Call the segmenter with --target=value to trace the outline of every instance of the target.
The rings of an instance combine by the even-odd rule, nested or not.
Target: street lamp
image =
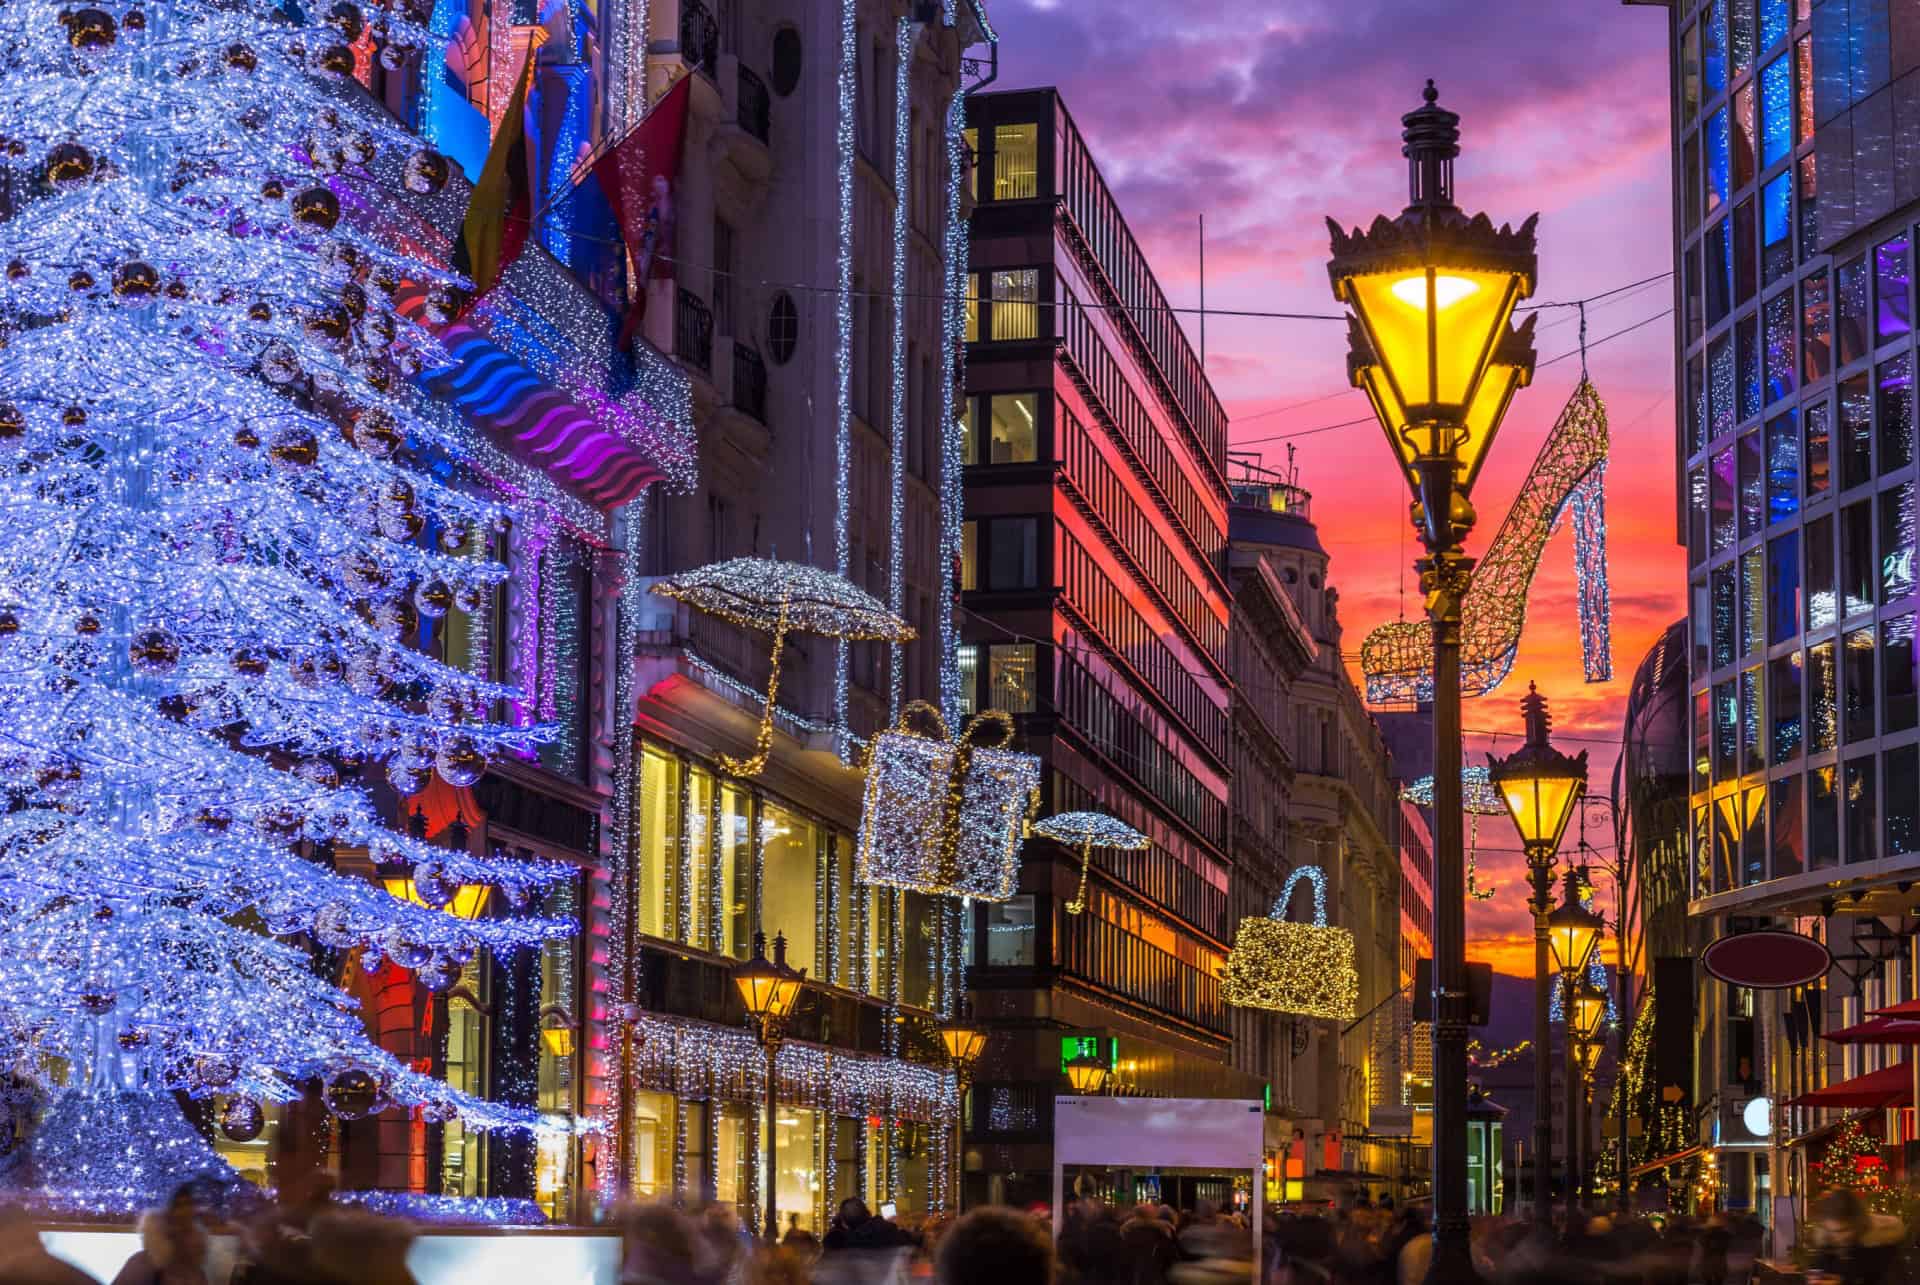
[[[733,979],[766,1053],[765,1150],[766,1181],[764,1234],[770,1242],[778,1238],[776,1194],[776,1106],[777,1052],[783,1040],[785,1021],[794,1010],[805,983],[805,968],[795,970],[786,964],[784,934],[775,936],[773,960],[767,960],[765,932],[755,933],[753,957],[733,968]]]
[[[1428,80],[1421,107],[1403,116],[1403,153],[1409,161],[1409,204],[1397,218],[1376,217],[1369,229],[1348,232],[1329,219],[1332,247],[1329,275],[1335,298],[1351,307],[1349,377],[1368,392],[1390,446],[1414,493],[1413,522],[1427,555],[1416,563],[1432,627],[1435,808],[1434,986],[1434,1145],[1435,1250],[1429,1280],[1473,1281],[1467,1206],[1465,862],[1461,815],[1460,647],[1461,607],[1473,564],[1462,549],[1475,517],[1468,497],[1514,388],[1529,378],[1534,358],[1526,334],[1509,327],[1514,306],[1533,291],[1537,269],[1532,218],[1515,231],[1465,214],[1452,201],[1452,165],[1459,152],[1458,115],[1438,106],[1435,86]]]
[[[1525,744],[1503,760],[1489,756],[1489,779],[1503,799],[1519,833],[1526,857],[1533,896],[1535,973],[1533,1044],[1536,1051],[1534,1144],[1536,1187],[1532,1210],[1533,1221],[1543,1228],[1551,1222],[1543,1175],[1550,1173],[1552,1140],[1551,1124],[1550,1005],[1550,958],[1547,917],[1552,908],[1552,872],[1557,850],[1570,818],[1585,789],[1588,755],[1568,756],[1548,743],[1551,721],[1546,700],[1532,683],[1521,704],[1526,728]]]
[[[1095,1058],[1083,1056],[1070,1060],[1065,1069],[1070,1085],[1076,1094],[1082,1096],[1091,1096],[1100,1094],[1109,1078],[1110,1069],[1105,1063]]]
[[[938,1031],[948,1064],[955,1074],[956,1086],[956,1115],[954,1123],[954,1171],[953,1176],[954,1208],[956,1215],[961,1209],[962,1184],[964,1180],[964,1128],[966,1101],[974,1067],[984,1051],[989,1035],[985,1028],[968,1020],[963,1012],[939,1026]]]
[[[1579,1194],[1576,1179],[1579,1147],[1577,1134],[1579,1085],[1577,1045],[1581,1037],[1575,1023],[1582,977],[1604,927],[1603,918],[1583,905],[1580,873],[1570,867],[1565,876],[1563,901],[1547,915],[1548,944],[1565,985],[1563,1011],[1566,1022],[1565,1059],[1565,1120],[1568,1142],[1566,1207],[1568,1235],[1573,1234],[1579,1207]]]

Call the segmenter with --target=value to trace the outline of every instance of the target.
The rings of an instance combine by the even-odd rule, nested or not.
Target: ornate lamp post
[[[755,933],[753,957],[733,968],[733,979],[766,1054],[765,1133],[764,1145],[766,1178],[764,1234],[770,1242],[778,1239],[776,1192],[776,1108],[777,1054],[784,1037],[784,1023],[795,1008],[805,983],[805,969],[795,970],[786,964],[784,935],[775,936],[773,960],[767,959],[765,932]]]
[[[1081,1096],[1092,1096],[1100,1094],[1106,1085],[1110,1072],[1108,1065],[1096,1058],[1080,1057],[1068,1062],[1065,1069],[1069,1083],[1075,1093]]]
[[[1489,758],[1489,781],[1499,790],[1520,835],[1529,870],[1535,931],[1535,978],[1533,1042],[1535,1050],[1534,1193],[1532,1220],[1544,1228],[1551,1220],[1548,1190],[1551,1168],[1550,988],[1554,980],[1550,970],[1547,917],[1552,908],[1552,872],[1556,854],[1573,810],[1586,789],[1586,751],[1574,758],[1554,749],[1547,739],[1552,726],[1546,700],[1531,683],[1522,704],[1527,736],[1522,747],[1504,759]]]
[[[1590,1195],[1594,1155],[1591,1149],[1590,1124],[1590,1092],[1601,1046],[1601,1031],[1607,1011],[1607,994],[1583,972],[1577,985],[1573,988],[1566,1011],[1569,1030],[1574,1037],[1576,1067],[1579,1073],[1577,1102],[1580,1110],[1579,1148],[1576,1153],[1580,1158],[1578,1189],[1585,1195]]]
[[[1367,392],[1414,497],[1412,520],[1427,555],[1416,563],[1433,631],[1433,708],[1435,744],[1434,1139],[1435,1250],[1430,1281],[1472,1281],[1466,1190],[1467,1016],[1464,847],[1461,817],[1460,663],[1461,606],[1473,566],[1462,545],[1476,518],[1468,497],[1513,392],[1530,377],[1534,357],[1525,335],[1509,326],[1514,304],[1532,293],[1537,270],[1532,218],[1516,232],[1464,214],[1452,200],[1452,162],[1458,154],[1458,115],[1438,106],[1437,91],[1429,80],[1421,107],[1403,116],[1403,153],[1409,160],[1409,204],[1396,220],[1378,216],[1368,230],[1349,233],[1329,219],[1333,247],[1329,270],[1334,297],[1351,307],[1349,378]]]
[[[1560,969],[1567,999],[1564,1009],[1567,1020],[1565,1120],[1569,1147],[1568,1178],[1566,1197],[1567,1226],[1570,1232],[1578,1209],[1578,1190],[1575,1180],[1576,1096],[1579,1079],[1575,999],[1583,974],[1605,925],[1600,916],[1583,905],[1578,872],[1569,868],[1565,877],[1563,901],[1547,915],[1549,945],[1555,965]],[[1599,1011],[1604,1014],[1604,1001]]]
[[[964,1126],[967,1098],[973,1070],[985,1048],[989,1034],[984,1027],[970,1021],[962,1012],[941,1025],[938,1031],[948,1064],[956,1076],[956,1114],[953,1132],[953,1204],[956,1215],[961,1211],[964,1174]]]

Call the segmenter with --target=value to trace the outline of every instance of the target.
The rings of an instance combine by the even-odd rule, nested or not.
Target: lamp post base
[[[1434,1235],[1434,1253],[1424,1280],[1426,1285],[1480,1285],[1482,1279],[1476,1270],[1472,1259],[1469,1227],[1465,1219],[1459,1219],[1456,1226],[1441,1227],[1437,1222]]]

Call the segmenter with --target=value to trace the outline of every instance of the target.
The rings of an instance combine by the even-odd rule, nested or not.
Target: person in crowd
[[[1123,1279],[1124,1285],[1167,1285],[1170,1270],[1179,1260],[1179,1250],[1173,1238],[1171,1218],[1163,1216],[1163,1208],[1141,1202],[1120,1226],[1119,1235],[1131,1272]]]
[[[1836,1188],[1821,1195],[1813,1207],[1812,1270],[1838,1285],[1886,1285],[1895,1279],[1895,1265],[1906,1230],[1898,1218],[1872,1213],[1857,1192]]]
[[[1126,1281],[1132,1268],[1120,1230],[1119,1222],[1110,1209],[1098,1200],[1076,1201],[1068,1210],[1057,1247],[1057,1268],[1060,1279],[1080,1285],[1104,1285]]]
[[[40,1237],[39,1229],[26,1212],[18,1206],[0,1206],[0,1281],[7,1285],[99,1285],[93,1277],[47,1251]]]
[[[685,1285],[699,1278],[700,1240],[690,1220],[668,1205],[652,1204],[628,1209],[621,1217],[623,1259],[619,1279],[620,1285]]]
[[[832,1224],[822,1242],[822,1248],[827,1253],[852,1250],[885,1250],[898,1251],[912,1246],[912,1237],[888,1219],[873,1215],[864,1201],[856,1197],[849,1197],[841,1202]]]
[[[141,1248],[127,1260],[112,1285],[210,1285],[207,1271],[208,1241],[192,1191],[186,1186],[176,1190],[164,1209],[147,1213],[139,1222]]]
[[[351,1208],[338,1208],[315,1214],[310,1221],[310,1259],[314,1280],[329,1285],[417,1285],[406,1260],[416,1234],[415,1228],[406,1221]]]
[[[1043,1225],[1007,1209],[987,1208],[976,1210],[959,1219],[941,1239],[936,1265],[936,1280],[943,1285],[1054,1285],[1056,1270],[1054,1249]]]

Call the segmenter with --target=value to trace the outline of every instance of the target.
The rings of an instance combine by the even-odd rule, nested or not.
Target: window
[[[1794,262],[1791,204],[1791,176],[1784,173],[1766,183],[1761,189],[1760,202],[1762,270],[1763,284],[1770,286],[1791,274]],[[1785,342],[1789,352],[1792,344],[1791,295],[1786,294],[1769,303],[1783,303],[1785,308]],[[1770,319],[1768,328],[1771,347],[1774,327]]]
[[[1760,430],[1745,432],[1737,441],[1738,472],[1739,536],[1744,540],[1759,532],[1765,523],[1766,499],[1766,479],[1764,475]]]
[[[1013,714],[1032,713],[1036,708],[1035,646],[1031,643],[993,644],[988,652],[989,707],[1001,709]]]
[[[1916,512],[1916,482],[1906,481],[1879,493],[1880,567],[1880,602],[1884,605],[1898,603],[1914,591],[1915,536]]]
[[[1835,865],[1838,861],[1838,771],[1832,765],[1811,770],[1807,777],[1807,851],[1809,868],[1818,869]]]
[[[969,199],[978,201],[979,154],[978,131],[971,127],[961,130],[964,147],[964,152],[962,160]]]
[[[1735,578],[1732,565],[1726,565],[1713,570],[1711,577],[1712,607],[1712,668],[1719,669],[1731,664],[1735,659],[1734,638],[1737,611]]]
[[[1811,498],[1827,492],[1831,485],[1830,451],[1831,447],[1831,409],[1829,403],[1821,402],[1804,406],[1806,423],[1804,461],[1807,497]]]
[[[1801,633],[1801,583],[1799,563],[1799,531],[1790,531],[1770,541],[1767,547],[1768,563],[1767,599],[1768,603],[1768,639],[1775,644],[1789,640]]]
[[[1886,850],[1888,856],[1908,855],[1920,850],[1920,746],[1908,745],[1887,752],[1883,757],[1887,804],[1885,822]]]
[[[1731,132],[1732,174],[1731,190],[1737,191],[1753,181],[1755,174],[1757,119],[1755,86],[1750,82],[1736,91],[1732,100]]]
[[[1700,135],[1697,131],[1687,137],[1683,150],[1684,213],[1688,232],[1698,226],[1702,217],[1702,180]],[[1698,258],[1690,260],[1695,266],[1690,275],[1694,278],[1692,293],[1697,299],[1699,293]]]
[[[1033,589],[1039,586],[1038,521],[1033,518],[997,519],[985,523],[988,548],[986,552],[987,589],[994,591]]]
[[[1831,307],[1826,269],[1822,269],[1803,278],[1801,286],[1803,381],[1810,384],[1827,376],[1831,369]]]
[[[1705,150],[1705,214],[1710,217],[1722,208],[1731,198],[1733,190],[1732,179],[1731,134],[1728,110],[1724,107],[1709,117],[1703,135]]]
[[[1737,420],[1736,375],[1732,332],[1722,334],[1709,348],[1709,369],[1711,417],[1710,428],[1712,439],[1717,440],[1731,432]]]
[[[1708,422],[1707,397],[1703,374],[1702,357],[1697,354],[1688,362],[1687,375],[1687,407],[1688,455],[1696,455],[1706,446],[1708,439]]]
[[[1689,121],[1698,110],[1701,99],[1700,56],[1700,39],[1698,26],[1688,26],[1682,37],[1681,79],[1682,83],[1682,121]]]
[[[1727,0],[1709,0],[1704,17],[1702,34],[1705,95],[1708,100],[1725,90],[1728,79],[1727,64],[1727,43],[1728,25]]]
[[[956,650],[957,692],[956,699],[960,715],[970,717],[977,711],[978,644],[959,644]]]
[[[1694,767],[1693,788],[1697,790],[1705,788],[1710,782],[1711,748],[1711,708],[1709,692],[1703,689],[1695,693],[1692,724],[1694,733],[1693,758]]]
[[[489,1035],[487,1013],[491,999],[488,971],[480,959],[470,960],[464,967],[448,1001],[443,1079],[450,1088],[479,1097],[487,1097],[486,1068]],[[441,1195],[476,1196],[486,1193],[487,1135],[456,1120],[443,1124],[441,1166]]]
[[[1029,199],[1038,196],[1037,171],[1037,126],[1031,123],[995,126],[994,138],[993,200]]]
[[[1818,188],[1815,153],[1809,152],[1796,162],[1797,175],[1799,248],[1803,260],[1810,258],[1818,252]]]
[[[1876,245],[1874,253],[1875,297],[1875,341],[1880,344],[1908,333],[1911,327],[1910,271],[1908,265],[1908,237],[1905,233]]]
[[[1767,510],[1769,524],[1785,520],[1798,512],[1800,505],[1800,443],[1796,412],[1788,410],[1767,425],[1766,458]]]
[[[1736,306],[1751,300],[1757,288],[1757,256],[1755,232],[1755,199],[1750,196],[1740,201],[1732,217],[1734,237],[1734,295]],[[1749,317],[1744,320],[1750,327],[1753,318]]]
[[[1789,30],[1790,19],[1787,0],[1759,0],[1758,22],[1759,26],[1759,39],[1758,48],[1763,51],[1771,48],[1777,43],[1784,40]]]
[[[1690,553],[1690,565],[1698,565],[1708,557],[1708,515],[1709,511],[1707,473],[1703,466],[1697,466],[1688,473],[1688,545]],[[1289,567],[1289,577],[1293,571]]]
[[[1751,68],[1756,50],[1755,0],[1732,0],[1729,27],[1729,47],[1732,76],[1737,77]]]
[[[641,1090],[633,1093],[628,1121],[632,1174],[632,1196],[642,1199],[671,1199],[675,1193],[674,1155],[676,1130],[674,1116],[678,1104],[673,1094]]]
[[[762,846],[761,925],[771,943],[776,934],[785,934],[788,964],[817,974],[816,924],[817,920],[816,889],[821,877],[821,832],[813,822],[769,802],[763,802],[760,809],[760,838]]]
[[[1875,733],[1875,690],[1876,666],[1874,628],[1868,627],[1847,633],[1843,638],[1842,687],[1843,698],[1842,721],[1843,739],[1849,743],[1872,738]]]
[[[1865,255],[1861,255],[1841,264],[1835,271],[1835,317],[1834,336],[1836,347],[1836,366],[1846,366],[1864,357],[1870,348],[1869,313],[1869,294],[1870,282]]]
[[[1810,523],[1804,528],[1807,541],[1806,553],[1807,627],[1816,630],[1838,620],[1838,605],[1835,588],[1835,569],[1833,519],[1828,515]]]
[[[959,589],[964,592],[979,588],[979,564],[978,547],[980,523],[976,521],[962,522],[961,539],[961,551],[959,573]]]
[[[799,320],[797,308],[790,294],[783,290],[777,290],[771,300],[768,324],[768,353],[775,365],[785,365],[792,357],[797,347]]]
[[[1841,382],[1838,398],[1840,489],[1845,491],[1869,482],[1873,475],[1871,428],[1872,401],[1869,392],[1867,378],[1864,373]]]
[[[1850,863],[1876,860],[1878,853],[1878,825],[1876,791],[1876,762],[1872,754],[1846,761],[1845,770],[1846,860]]]
[[[1814,132],[1813,110],[1813,82],[1810,34],[1796,41],[1794,50],[1795,64],[1795,144],[1805,142]]]
[[[1807,705],[1809,728],[1809,752],[1816,754],[1833,750],[1837,744],[1838,736],[1835,660],[1835,643],[1828,641],[1813,646],[1808,650]]]
[[[1800,779],[1796,776],[1772,782],[1770,790],[1771,826],[1771,877],[1780,878],[1800,873],[1804,866],[1805,836],[1803,832]]]
[[[1703,243],[1704,262],[1703,266],[1708,327],[1716,326],[1728,316],[1732,306],[1733,280],[1733,249],[1728,220],[1723,218],[1708,228]]]
[[[1740,656],[1746,659],[1765,648],[1766,602],[1762,587],[1763,577],[1763,551],[1756,548],[1742,555],[1739,563],[1740,569],[1742,607],[1740,629]]]
[[[1912,613],[1882,623],[1880,627],[1880,647],[1882,670],[1882,695],[1885,735],[1910,730],[1920,723],[1920,694],[1916,688],[1916,675],[1915,618]],[[1903,779],[1889,776],[1890,784]]]
[[[1840,516],[1841,574],[1840,580],[1842,617],[1847,618],[1872,609],[1878,579],[1873,550],[1874,527],[1871,500],[1864,499],[1843,509]]]
[[[1714,778],[1717,783],[1733,780],[1738,774],[1739,713],[1736,682],[1729,680],[1715,685],[1713,689],[1714,711]]]
[[[964,308],[964,339],[968,342],[976,342],[979,338],[979,273],[968,273],[966,277]]]
[[[731,226],[722,219],[716,217],[713,228],[713,253],[712,298],[715,335],[730,337],[734,334],[734,315],[735,285],[733,245],[734,238]]]
[[[1035,899],[1032,894],[1015,896],[1007,901],[987,904],[985,959],[978,961],[990,966],[1032,966],[1035,962]]]
[[[797,86],[802,70],[802,48],[800,34],[793,26],[780,26],[773,35],[770,63],[770,83],[775,92],[782,97],[790,95]]]
[[[1742,770],[1749,773],[1766,767],[1766,743],[1769,731],[1766,719],[1762,678],[1763,666],[1754,666],[1742,672],[1739,678],[1740,726]]]
[[[1759,415],[1761,407],[1761,357],[1758,341],[1758,318],[1751,312],[1735,323],[1738,372],[1738,417],[1742,422]]]
[[[1793,121],[1792,69],[1789,58],[1783,56],[1764,66],[1760,78],[1760,166],[1763,170],[1785,159],[1791,153]]]
[[[1038,270],[1030,268],[1008,271],[995,271],[990,278],[990,322],[992,340],[1038,338]]]
[[[635,864],[640,873],[637,900],[634,909],[635,926],[640,934],[665,939],[678,937],[678,890],[680,862],[682,764],[679,759],[650,745],[642,750]]]
[[[990,415],[989,464],[1032,462],[1038,459],[1037,393],[994,395],[990,400]]]
[[[1771,699],[1769,712],[1771,716],[1771,757],[1775,764],[1789,762],[1800,757],[1803,729],[1801,710],[1802,664],[1800,653],[1796,652],[1791,655],[1777,658],[1770,663],[1768,682]]]
[[[1736,542],[1738,533],[1735,502],[1735,455],[1733,447],[1729,446],[1716,453],[1712,459],[1711,493],[1712,551],[1717,554],[1733,547]]]
[[[1907,467],[1914,460],[1914,411],[1911,357],[1903,354],[1879,365],[1876,372],[1876,405],[1878,426],[1879,470],[1883,475]]]

